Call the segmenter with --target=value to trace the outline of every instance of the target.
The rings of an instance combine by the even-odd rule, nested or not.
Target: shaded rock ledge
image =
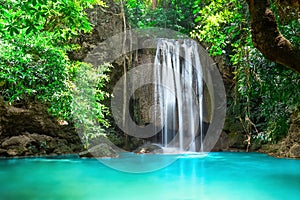
[[[0,156],[10,157],[17,156],[32,156],[58,154],[56,155],[65,154],[73,154],[82,151],[83,147],[80,139],[73,126],[70,124],[60,122],[49,114],[46,106],[39,103],[34,103],[26,107],[20,107],[8,105],[2,100],[0,98]]]

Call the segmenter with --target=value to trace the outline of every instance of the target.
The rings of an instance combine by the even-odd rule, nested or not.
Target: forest
[[[253,151],[266,147],[265,151],[278,151],[277,144],[287,138],[290,128],[296,124],[299,129],[300,75],[299,63],[300,41],[299,2],[295,0],[263,0],[258,2],[251,0],[218,0],[214,1],[200,0],[126,0],[105,1],[99,0],[50,0],[29,0],[25,1],[4,0],[0,1],[0,94],[3,107],[12,106],[29,109],[32,105],[40,103],[47,108],[47,112],[57,120],[76,127],[77,122],[83,124],[80,136],[86,149],[94,138],[107,138],[118,146],[132,151],[143,143],[140,140],[127,135],[118,129],[111,115],[110,100],[112,96],[112,86],[119,77],[131,67],[134,54],[123,58],[121,64],[111,63],[104,64],[96,69],[90,64],[84,62],[84,56],[75,56],[85,51],[91,51],[93,46],[84,47],[85,39],[93,37],[96,31],[104,37],[97,42],[101,42],[108,37],[103,33],[99,33],[95,19],[91,20],[93,8],[104,14],[99,18],[110,15],[106,27],[117,23],[120,27],[113,27],[115,33],[130,29],[156,27],[170,29],[187,35],[201,44],[216,62],[225,84],[227,100],[227,115],[224,127],[224,131],[230,139],[240,138],[239,144],[232,146],[245,150],[249,140]],[[88,89],[94,102],[91,106],[82,101],[74,99],[74,94],[80,90],[76,84],[79,76],[83,83],[94,82],[96,86]],[[17,135],[6,130],[4,121],[2,125],[2,136]],[[94,127],[94,120],[87,115],[93,111],[100,126]],[[300,137],[298,132],[296,139],[298,154]],[[92,77],[92,72],[100,76]]]
[[[21,0],[0,0],[0,199],[17,200],[21,199],[124,200],[195,200],[204,199],[209,200],[298,199],[300,194],[300,0]]]

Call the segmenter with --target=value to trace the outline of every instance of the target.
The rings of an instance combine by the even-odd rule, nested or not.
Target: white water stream
[[[157,45],[157,49],[154,64],[154,72],[153,76],[155,85],[154,90],[154,101],[157,106],[155,108],[155,121],[159,120],[161,125],[163,125],[161,142],[162,146],[166,148],[176,148],[180,151],[203,151],[203,130],[202,126],[203,110],[203,79],[202,68],[199,56],[197,43],[192,40],[182,40],[160,39]]]

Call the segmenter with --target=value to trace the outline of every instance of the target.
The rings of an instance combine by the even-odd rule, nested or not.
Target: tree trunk
[[[157,0],[152,0],[152,9],[155,10],[157,6]]]
[[[300,50],[297,49],[279,32],[275,17],[273,13],[270,9],[270,4],[269,0],[246,0],[248,4],[250,13],[250,17],[251,29],[253,45],[268,59],[275,62],[279,63],[296,71],[300,73]]]

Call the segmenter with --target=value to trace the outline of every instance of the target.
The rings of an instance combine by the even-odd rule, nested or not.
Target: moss
[[[243,134],[239,132],[231,132],[228,134],[229,138],[229,146],[232,148],[237,148],[242,149],[246,148],[246,146],[244,134]]]

